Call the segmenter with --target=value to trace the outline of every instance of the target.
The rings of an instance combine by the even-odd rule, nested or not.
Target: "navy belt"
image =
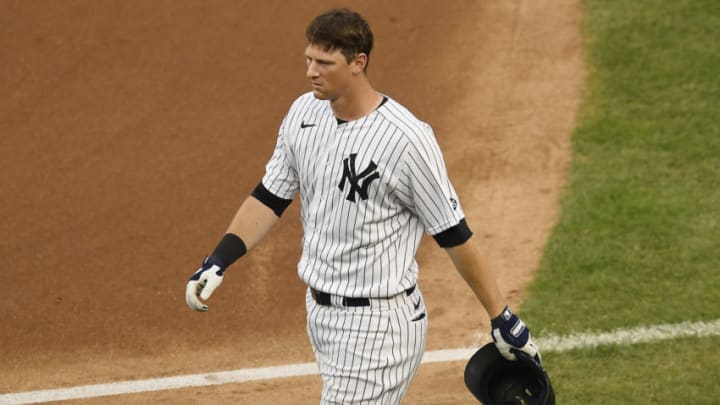
[[[342,305],[346,307],[359,307],[370,306],[370,298],[356,297],[342,297]],[[331,299],[332,295],[327,293],[316,290],[314,288],[310,288],[313,299],[320,305],[327,306],[331,306]],[[417,286],[413,286],[406,290],[405,289],[405,294],[408,296],[412,294]]]

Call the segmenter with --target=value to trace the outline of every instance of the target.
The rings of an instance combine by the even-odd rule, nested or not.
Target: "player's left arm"
[[[505,303],[496,282],[494,275],[483,262],[482,257],[474,243],[467,241],[461,245],[445,248],[457,270],[478,298],[488,313],[491,319],[497,316],[505,308]]]
[[[462,206],[449,179],[443,157],[431,128],[425,124],[416,134],[415,142],[409,143],[404,154],[403,180],[397,194],[400,200],[422,220],[424,226],[435,239],[439,246],[447,250],[455,266],[484,306],[492,321],[492,334],[498,349],[506,358],[515,359],[512,349],[523,351],[540,361],[539,353],[525,324],[506,306],[497,286],[494,274],[482,263],[481,256],[471,239],[472,233],[465,220]]]
[[[516,358],[513,350],[523,351],[540,363],[540,353],[530,334],[528,327],[507,306],[497,285],[496,279],[493,273],[483,262],[482,256],[478,249],[470,239],[463,243],[446,249],[457,270],[469,286],[485,308],[491,320],[492,330],[492,336],[498,349],[506,358],[514,360]]]

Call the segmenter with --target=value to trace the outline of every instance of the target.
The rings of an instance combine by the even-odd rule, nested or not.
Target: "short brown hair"
[[[306,30],[306,38],[310,44],[322,46],[328,51],[339,50],[345,57],[349,63],[358,53],[364,53],[367,55],[369,64],[369,58],[373,45],[373,34],[367,22],[361,15],[356,12],[346,8],[332,9],[316,17],[308,26]]]

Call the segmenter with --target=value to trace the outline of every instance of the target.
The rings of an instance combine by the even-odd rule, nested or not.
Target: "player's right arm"
[[[276,147],[270,160],[266,166],[266,172],[261,182],[239,208],[229,226],[227,231],[211,255],[204,259],[202,265],[190,278],[186,287],[186,303],[192,310],[204,312],[208,310],[208,306],[200,300],[207,300],[221,283],[226,269],[256,245],[268,232],[292,201],[299,188],[299,183],[292,153],[283,134],[284,120],[278,135]]]
[[[271,228],[278,220],[284,210],[290,204],[291,200],[285,200],[271,194],[261,183],[255,190],[242,204],[235,215],[227,230],[227,233],[236,235],[244,242],[247,251],[251,250],[260,240],[262,240]]]
[[[193,275],[188,282],[186,288],[186,302],[191,309],[203,312],[208,310],[208,306],[199,299],[207,300],[222,281],[225,269],[231,265],[255,246],[262,240],[277,221],[284,210],[290,204],[291,200],[283,200],[269,193],[261,183],[252,194],[241,205],[230,224],[227,231],[211,255],[205,258],[201,267]]]

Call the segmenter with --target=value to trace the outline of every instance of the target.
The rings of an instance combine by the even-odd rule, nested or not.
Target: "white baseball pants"
[[[421,292],[416,288],[410,295],[403,293],[389,299],[370,299],[370,306],[356,307],[343,307],[341,297],[333,297],[331,305],[319,305],[308,290],[306,297],[308,332],[323,381],[321,404],[399,404],[406,392],[423,356],[428,327],[428,318]]]

